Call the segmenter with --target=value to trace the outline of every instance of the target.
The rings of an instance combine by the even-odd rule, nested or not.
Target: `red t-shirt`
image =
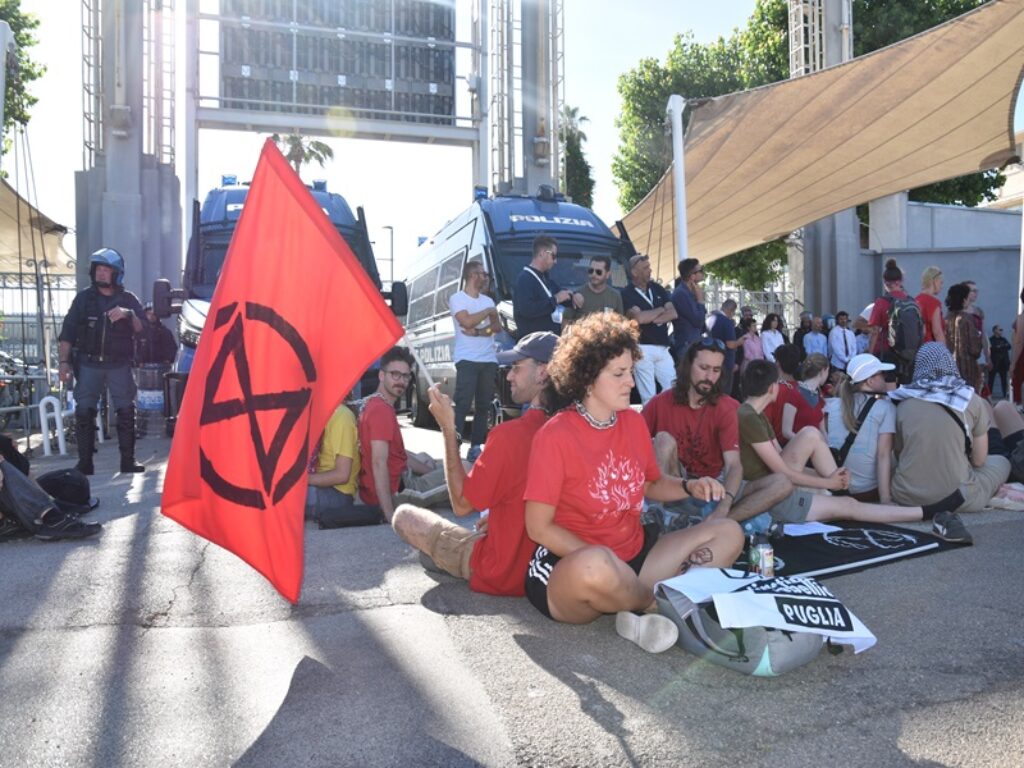
[[[587,543],[610,547],[620,559],[627,562],[638,554],[643,545],[644,535],[640,520],[645,484],[660,479],[651,440],[642,417],[630,409],[618,412],[617,424],[606,430],[597,430],[591,426],[571,407],[551,419],[536,435],[530,457],[525,499],[555,506],[554,523],[571,532]]]
[[[924,330],[922,343],[935,341],[932,329],[932,318],[936,310],[939,310],[940,322],[945,328],[945,323],[941,309],[942,305],[938,298],[930,294],[925,293],[921,293],[914,298],[920,309]]]
[[[667,389],[651,399],[643,408],[642,415],[652,437],[661,431],[669,434],[677,441],[679,460],[691,477],[719,477],[724,467],[723,452],[739,450],[738,422],[736,412],[740,404],[731,397],[722,395],[714,406],[707,404],[695,410],[688,404],[680,405],[675,402],[673,389]]]
[[[792,398],[792,403],[796,409],[796,414],[794,418],[793,430],[795,434],[805,427],[810,426],[818,428],[823,418],[825,403],[825,399],[819,394],[816,404],[811,405],[798,384],[794,389],[795,397]]]
[[[359,494],[363,502],[370,505],[378,505],[379,502],[373,480],[371,440],[383,440],[389,442],[389,450],[387,463],[392,495],[399,490],[400,477],[407,464],[407,456],[394,408],[381,397],[370,397],[366,401],[360,414],[358,424],[360,459],[361,463],[358,479]]]
[[[894,291],[890,294],[879,298],[874,302],[868,325],[880,328],[875,346],[871,353],[880,355],[890,349],[888,338],[889,332],[889,315],[892,308],[892,303],[889,299],[890,295],[896,298],[908,298],[907,294],[902,291]]]
[[[497,595],[522,596],[525,592],[525,573],[537,545],[526,535],[523,496],[527,476],[526,469],[534,436],[547,420],[547,414],[542,409],[529,409],[521,417],[502,423],[490,431],[483,450],[464,481],[463,495],[477,510],[489,509],[487,534],[474,545],[470,561],[471,574],[468,586],[474,591]]]
[[[763,414],[770,423],[780,444],[785,445],[787,441],[782,434],[782,421],[783,407],[786,403],[790,403],[799,409],[799,401],[804,399],[797,390],[797,384],[793,381],[780,381],[776,399],[764,409]]]

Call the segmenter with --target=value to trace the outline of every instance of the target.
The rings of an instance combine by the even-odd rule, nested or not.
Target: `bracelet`
[[[687,484],[689,480],[685,478],[680,482],[684,491],[687,495],[692,497],[692,493],[689,489]]]
[[[731,502],[735,502],[735,497],[733,493],[732,493],[727,490],[723,489],[725,495],[726,495],[730,498]]]

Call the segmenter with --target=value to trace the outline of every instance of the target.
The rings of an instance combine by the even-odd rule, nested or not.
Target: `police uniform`
[[[132,373],[135,334],[132,315],[112,323],[107,314],[115,306],[131,310],[135,317],[143,318],[143,309],[137,297],[122,287],[123,265],[121,260],[119,271],[115,266],[115,286],[113,295],[106,296],[93,284],[76,295],[62,325],[59,341],[70,343],[72,350],[71,363],[75,378],[74,395],[76,403],[76,435],[79,457],[77,468],[85,474],[93,474],[94,428],[98,402],[107,389],[117,416],[117,428],[122,473],[143,471],[134,461],[136,387]],[[108,263],[94,258],[105,250],[93,255],[91,274],[95,274],[95,265]]]

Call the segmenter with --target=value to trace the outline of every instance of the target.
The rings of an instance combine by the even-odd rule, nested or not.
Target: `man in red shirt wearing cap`
[[[467,474],[459,457],[459,444],[451,400],[434,386],[429,390],[430,410],[441,429],[445,445],[444,469],[453,511],[459,518],[480,510],[482,518],[475,531],[456,524],[428,510],[405,503],[396,508],[392,524],[399,536],[433,560],[437,567],[454,576],[468,580],[471,590],[498,595],[523,596],[527,567],[536,547],[525,532],[523,495],[526,482],[526,471],[532,439],[557,406],[557,397],[547,375],[547,366],[559,338],[552,332],[534,332],[523,337],[513,349],[498,354],[499,365],[512,365],[507,375],[513,401],[531,406],[518,418],[502,423],[490,431],[482,452]]]

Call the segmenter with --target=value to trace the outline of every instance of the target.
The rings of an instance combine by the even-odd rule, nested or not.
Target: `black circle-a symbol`
[[[307,385],[316,382],[316,367],[305,341],[294,327],[271,307],[249,302],[245,302],[244,319],[241,312],[235,313],[239,303],[234,302],[221,308],[214,319],[214,331],[231,322],[210,368],[206,381],[200,420],[200,435],[206,426],[245,416],[261,479],[262,489],[240,487],[223,477],[204,450],[200,438],[200,476],[218,496],[237,504],[262,510],[267,507],[267,497],[276,504],[289,492],[305,471],[307,459],[308,429],[300,446],[284,471],[278,478],[278,469],[286,443],[293,429],[309,406],[312,388],[308,386],[289,391],[262,393],[253,392],[250,364],[245,345],[245,327],[252,322],[263,323],[283,339],[300,363]],[[240,398],[217,401],[216,395],[230,357],[234,361],[241,394]],[[264,442],[257,416],[258,411],[283,411],[283,416],[268,446]],[[246,450],[241,441],[231,450]]]

